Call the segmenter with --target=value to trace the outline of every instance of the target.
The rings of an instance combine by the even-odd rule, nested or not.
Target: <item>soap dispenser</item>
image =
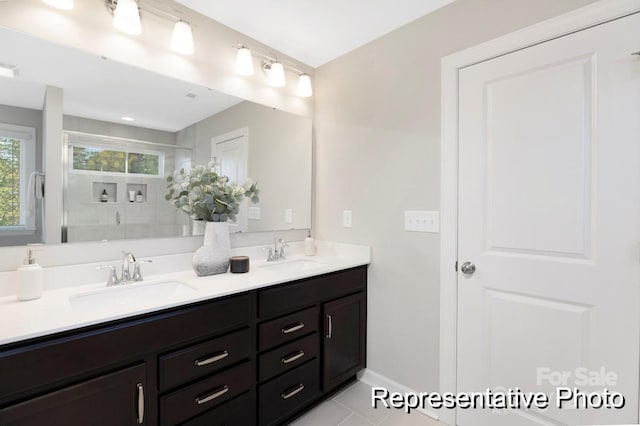
[[[25,258],[24,263],[17,270],[17,275],[18,291],[17,298],[21,301],[26,301],[41,298],[43,287],[43,270],[41,266],[37,264],[33,255],[33,252],[38,250],[39,244],[29,244],[27,247],[27,258]]]
[[[308,234],[309,235],[305,238],[304,243],[305,255],[310,256],[312,256],[316,254],[315,240],[311,237],[311,232],[309,229]]]

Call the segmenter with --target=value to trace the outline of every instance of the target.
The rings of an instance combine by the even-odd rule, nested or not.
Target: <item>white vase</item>
[[[204,237],[204,244],[195,253],[192,259],[192,267],[198,276],[205,276],[217,274],[226,273],[229,267],[230,261],[230,243],[228,225],[226,222],[206,222]]]

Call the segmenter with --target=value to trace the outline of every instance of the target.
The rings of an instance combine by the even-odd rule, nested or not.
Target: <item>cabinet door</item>
[[[59,425],[72,426],[89,425],[96,426],[133,425],[144,424],[144,400],[145,366],[142,364],[112,373],[29,400],[0,410],[0,426],[41,426]]]
[[[324,391],[329,391],[346,380],[365,367],[366,351],[366,296],[364,292],[355,294],[323,304],[324,320],[324,342],[323,387]]]

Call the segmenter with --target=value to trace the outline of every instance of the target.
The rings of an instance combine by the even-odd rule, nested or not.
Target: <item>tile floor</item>
[[[327,400],[303,416],[295,420],[291,426],[370,426],[374,425],[387,426],[444,426],[444,425],[419,412],[415,411],[408,415],[401,410],[380,408],[375,409],[370,405],[371,395],[371,387],[359,381],[357,381],[331,399]]]

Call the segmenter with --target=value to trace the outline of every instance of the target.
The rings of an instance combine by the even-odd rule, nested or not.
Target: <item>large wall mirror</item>
[[[16,65],[18,74],[13,78],[0,78],[0,246],[15,245],[42,240],[43,202],[29,184],[39,186],[30,173],[43,171],[43,107],[46,85],[63,89],[64,157],[59,165],[64,171],[63,194],[44,193],[44,197],[62,197],[64,201],[60,227],[63,241],[74,242],[191,235],[193,224],[187,215],[177,210],[166,199],[166,175],[176,169],[215,160],[217,168],[233,180],[243,181],[248,178],[259,183],[260,203],[243,206],[235,227],[238,233],[310,228],[311,222],[311,167],[312,161],[311,120],[194,85],[5,29],[0,29],[0,63]]]

